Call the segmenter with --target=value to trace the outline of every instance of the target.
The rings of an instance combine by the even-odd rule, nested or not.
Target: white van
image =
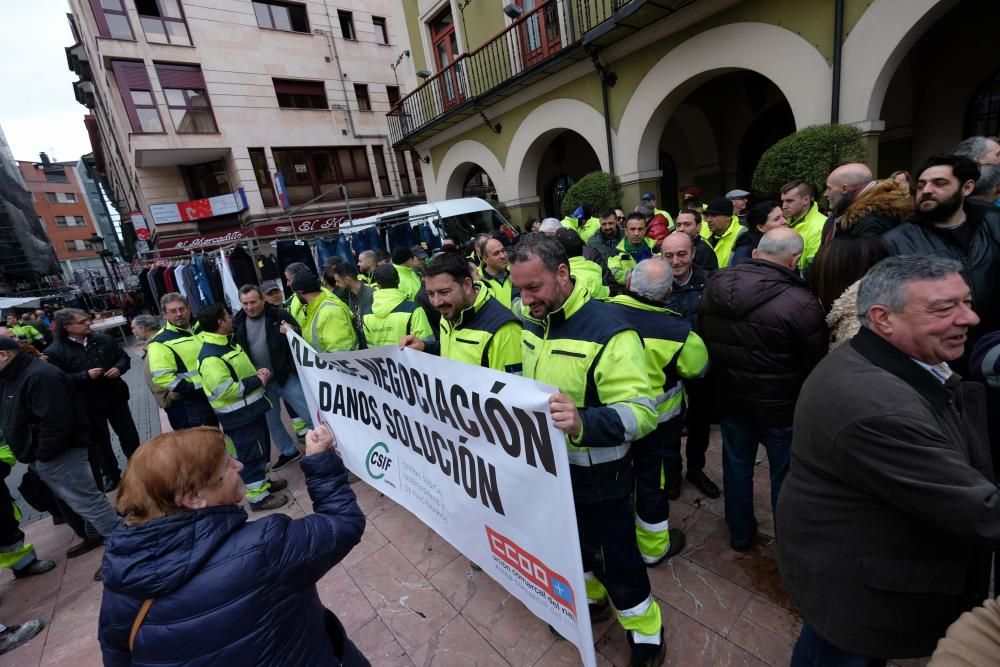
[[[385,226],[408,223],[415,228],[425,223],[430,225],[441,239],[447,236],[453,238],[456,244],[462,245],[480,233],[492,233],[506,228],[513,230],[510,224],[485,200],[478,198],[461,198],[428,203],[387,212],[364,218],[360,218],[340,227],[341,233],[356,231],[373,226],[381,228]]]

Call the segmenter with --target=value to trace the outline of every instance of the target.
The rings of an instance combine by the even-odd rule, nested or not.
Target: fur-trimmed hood
[[[854,336],[860,330],[860,322],[857,315],[857,296],[861,280],[858,280],[847,288],[841,296],[834,300],[830,311],[826,317],[826,322],[830,332],[830,347],[831,351]]]
[[[876,182],[856,197],[838,221],[838,226],[843,230],[849,230],[862,219],[869,215],[873,215],[894,220],[894,224],[898,224],[911,216],[914,210],[914,197],[909,193],[907,184],[891,179],[884,179]]]

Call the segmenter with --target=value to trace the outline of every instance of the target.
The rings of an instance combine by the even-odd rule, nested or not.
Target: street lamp
[[[114,254],[109,250],[105,250],[105,240],[95,232],[89,239],[90,244],[100,257],[114,293],[118,299],[119,305],[124,313],[124,299],[119,290],[118,284],[113,275],[109,267],[108,260]]]

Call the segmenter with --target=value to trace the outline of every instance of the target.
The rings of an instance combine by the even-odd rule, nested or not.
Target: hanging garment
[[[243,247],[236,247],[229,256],[229,267],[231,271],[234,282],[240,287],[247,285],[259,285],[260,281],[255,266],[255,262],[249,253]]]
[[[302,262],[311,268],[316,272],[316,265],[309,247],[305,241],[301,240],[278,240],[276,244],[278,266],[281,274],[283,274],[288,265],[297,262]]]
[[[404,247],[408,249],[419,242],[411,225],[407,222],[391,225],[388,230],[388,247],[390,253],[397,248]]]
[[[226,303],[225,294],[220,270],[216,261],[210,256],[205,259],[205,269],[210,287],[213,303]]]
[[[194,278],[198,285],[201,302],[199,309],[204,306],[215,302],[210,280],[209,279],[206,265],[203,255],[197,255],[192,258],[192,266],[194,273]]]
[[[152,289],[149,276],[150,272],[150,268],[144,268],[140,273],[138,277],[143,301],[143,306],[151,312],[158,312],[158,307],[157,300]]]
[[[237,287],[229,264],[226,258],[221,256],[216,258],[222,279],[222,283],[226,302],[227,302],[232,313],[236,313],[242,308],[239,297],[239,291]]]
[[[160,311],[159,302],[163,295],[165,295],[168,291],[163,277],[164,269],[163,267],[156,267],[150,272],[151,284],[153,287],[156,300],[156,308],[158,313]]]
[[[419,224],[414,228],[420,242],[428,252],[432,252],[437,249],[442,247],[443,242],[440,236],[440,228],[435,224],[425,223]]]
[[[197,312],[206,305],[197,277],[197,273],[193,260],[182,267],[182,271],[185,283],[188,289],[188,298],[194,311]]]
[[[348,234],[350,241],[353,253],[356,256],[365,251],[385,250],[377,228],[373,226]]]
[[[323,238],[316,241],[315,245],[320,266],[325,267],[328,260],[332,257],[337,257],[350,265],[356,270],[357,266],[354,255],[352,252],[350,238],[346,235],[338,235],[336,236]]]
[[[258,261],[259,272],[262,280],[280,280],[281,276],[276,258],[272,253],[265,256],[261,256]]]
[[[183,275],[184,263],[174,268],[174,279],[177,287],[177,291],[183,295],[188,301],[190,304],[191,300],[186,282]]]
[[[163,277],[166,288],[168,292],[175,293],[178,291],[174,277],[174,267],[166,267],[163,273]]]

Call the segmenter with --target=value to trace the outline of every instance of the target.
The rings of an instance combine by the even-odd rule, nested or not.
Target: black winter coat
[[[272,380],[283,386],[295,369],[294,360],[286,336],[280,332],[281,323],[286,323],[297,332],[300,332],[300,327],[291,315],[284,310],[270,304],[266,304],[264,312],[267,343],[272,365]],[[233,317],[233,329],[235,341],[249,354],[250,349],[246,324],[247,316],[245,311],[241,310]]]
[[[792,270],[762,259],[750,259],[739,264],[713,273],[709,279],[701,300],[699,332],[706,344],[716,380],[716,408],[720,414],[740,417],[765,426],[791,426],[797,396],[805,379],[827,350],[828,341],[823,308],[805,284]]]
[[[880,658],[908,658],[929,655],[947,628],[964,611],[983,602],[989,590],[989,551],[1000,546],[1000,493],[994,481],[989,449],[985,440],[983,390],[978,383],[960,383],[957,373],[944,384],[882,338],[865,328],[820,363],[803,387],[796,411],[789,473],[783,483],[776,513],[779,563],[783,585],[805,619],[826,639],[845,650]]]
[[[691,277],[685,285],[679,285],[675,280],[665,306],[672,311],[677,313],[689,322],[694,330],[698,332],[698,316],[700,301],[708,279],[709,273],[699,268],[693,268]]]
[[[974,308],[981,321],[970,337],[974,341],[983,335],[1000,329],[1000,208],[990,205],[966,200],[965,209],[967,224],[974,224],[976,228],[968,249],[961,247],[949,232],[936,229],[931,223],[914,222],[898,226],[883,237],[891,255],[934,255],[955,259],[962,264],[962,275],[971,288]]]
[[[45,349],[44,353],[48,358],[48,362],[66,373],[88,410],[103,412],[129,400],[129,388],[122,376],[130,369],[131,362],[128,353],[117,340],[108,335],[99,333],[91,333],[87,338],[87,346],[64,338],[58,338]],[[121,375],[113,380],[103,376],[92,380],[87,372],[93,368],[101,368],[106,371],[113,367],[118,369]]]
[[[709,243],[699,236],[694,242],[694,247],[695,253],[693,263],[694,268],[709,272],[719,270],[718,259],[712,247]]]
[[[42,361],[33,359],[22,352],[0,372],[0,429],[18,460],[25,463],[53,460],[73,448],[88,447],[90,427],[83,405],[66,374],[54,366]]]

